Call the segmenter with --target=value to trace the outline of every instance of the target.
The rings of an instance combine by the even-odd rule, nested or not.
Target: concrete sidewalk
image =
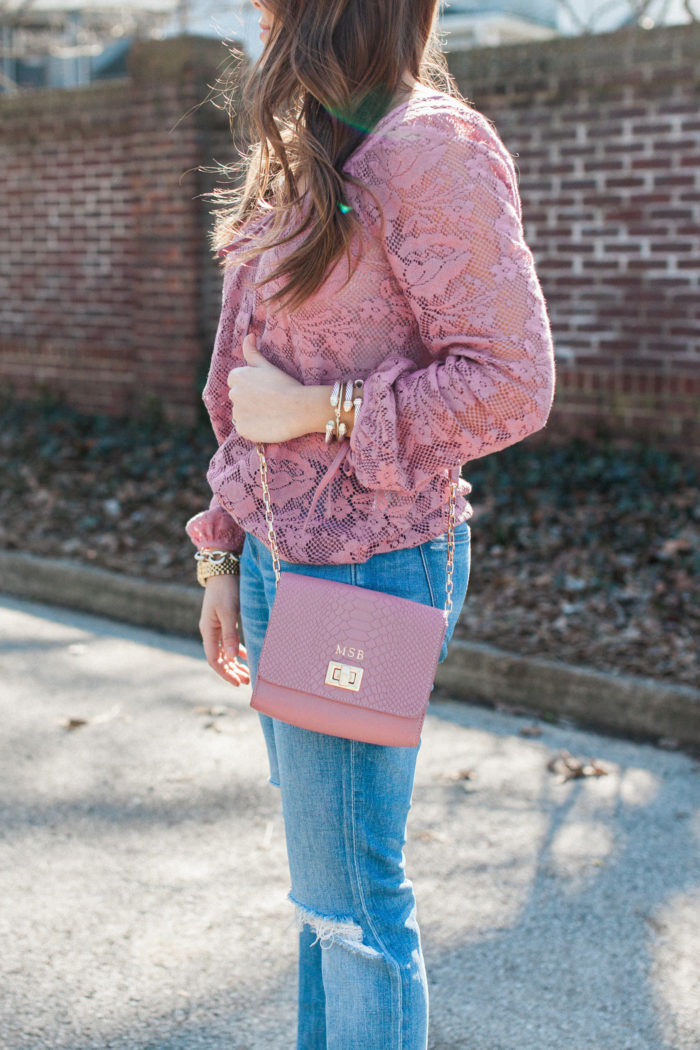
[[[198,1050],[294,1050],[296,946],[277,789],[268,784],[264,745],[247,687],[233,689],[207,668],[199,642],[16,598],[0,597],[0,1043],[1,1050]],[[435,700],[426,720],[406,849],[407,875],[414,881],[431,992],[431,1049],[436,1050],[689,1050],[700,1049],[700,765],[689,755],[542,722],[537,738],[519,735],[532,721],[467,704]],[[602,764],[608,775],[564,781],[546,765],[561,749]]]
[[[505,651],[494,646],[452,636],[448,657],[437,669],[436,687],[453,698],[495,704],[508,704],[554,722],[563,718],[586,728],[652,742],[672,742],[700,758],[700,689],[641,676],[601,671],[552,660]],[[155,581],[112,571],[75,561],[0,550],[0,579],[3,593],[22,599],[55,604],[171,634],[201,640],[198,625],[203,593],[198,585]]]

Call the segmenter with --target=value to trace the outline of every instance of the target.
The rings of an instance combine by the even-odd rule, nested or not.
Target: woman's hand
[[[240,661],[247,658],[246,648],[240,642],[238,623],[240,610],[239,593],[239,577],[231,573],[210,577],[205,581],[204,595],[199,625],[208,664],[227,682],[236,685],[250,683],[249,667]]]
[[[267,361],[257,349],[255,336],[249,333],[243,341],[243,352],[247,365],[232,369],[227,378],[229,389],[229,398],[233,403],[232,420],[238,434],[251,441],[272,442],[283,442],[305,432],[302,427],[304,385]]]
[[[243,354],[247,364],[233,369],[228,373],[229,398],[232,403],[232,421],[239,435],[251,441],[278,443],[309,433],[324,433],[326,423],[333,413],[328,401],[333,386],[310,385],[306,386],[269,362],[257,349],[255,336],[251,333],[244,338]],[[342,418],[351,432],[350,414],[343,414]]]

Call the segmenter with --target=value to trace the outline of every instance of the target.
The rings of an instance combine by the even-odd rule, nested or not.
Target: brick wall
[[[493,120],[519,168],[525,232],[548,304],[557,353],[557,397],[547,431],[588,434],[600,422],[614,432],[687,448],[700,446],[700,298],[697,293],[700,258],[700,114],[698,107],[700,24],[646,30],[631,28],[609,34],[475,51],[451,56],[451,68],[466,96]]]
[[[134,46],[129,59],[130,78],[68,91],[32,90],[0,100],[0,162],[7,175],[0,189],[0,211],[6,231],[0,261],[0,384],[12,384],[16,397],[29,400],[42,390],[60,396],[81,410],[142,415],[160,400],[168,417],[190,423],[196,416],[199,396],[197,386],[205,344],[211,337],[212,302],[203,316],[205,269],[202,265],[205,214],[197,197],[204,185],[197,171],[210,128],[217,125],[216,113],[186,115],[206,95],[206,82],[221,55],[221,44],[207,39],[183,38]]]
[[[587,434],[601,422],[617,435],[640,436],[686,448],[700,445],[700,359],[697,336],[700,185],[700,121],[697,104],[699,24],[473,50],[448,56],[462,90],[494,123],[519,167],[524,226],[548,304],[557,352],[558,392],[546,437],[568,432]],[[127,80],[70,91],[34,91],[0,99],[0,147],[8,177],[0,188],[0,213],[9,230],[0,261],[0,383],[13,383],[17,397],[32,398],[42,388],[64,396],[79,409],[143,413],[156,399],[170,418],[190,423],[196,418],[217,317],[221,279],[205,245],[210,219],[199,195],[211,182],[196,166],[231,158],[226,117],[212,105],[198,106],[227,54],[218,41],[185,38],[135,46]]]

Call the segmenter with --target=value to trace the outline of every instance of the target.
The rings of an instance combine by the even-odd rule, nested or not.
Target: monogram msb
[[[349,646],[342,645],[338,643],[335,651],[337,656],[347,657],[349,659],[353,659],[362,660],[364,656],[364,650]]]

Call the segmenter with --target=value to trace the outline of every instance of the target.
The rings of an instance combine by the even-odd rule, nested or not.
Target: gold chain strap
[[[455,544],[454,535],[457,481],[449,480],[449,487],[448,542],[447,565],[446,588],[445,621],[446,625],[453,608],[452,598],[453,586],[452,574],[453,576]]]
[[[279,553],[273,523],[273,514],[268,483],[267,466],[263,443],[257,442],[257,449],[260,462],[260,474],[266,511],[265,515],[268,531],[275,575],[276,587],[279,582],[280,574]],[[450,479],[449,484],[450,489],[449,502],[447,567],[445,615],[446,622],[452,611],[453,574],[455,545],[454,536],[454,525],[456,505],[456,496],[457,482]]]
[[[275,574],[276,586],[279,582],[280,577],[279,556],[276,538],[273,525],[273,513],[270,500],[270,496],[267,478],[267,466],[264,451],[264,447],[262,443],[258,443],[257,447],[260,463],[260,467],[261,481],[266,510],[265,516],[267,524],[268,533],[273,562],[273,566]]]

